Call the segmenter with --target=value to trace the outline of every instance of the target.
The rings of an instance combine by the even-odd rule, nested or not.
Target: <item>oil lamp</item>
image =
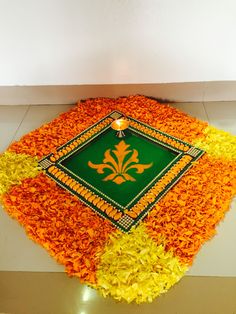
[[[124,129],[125,131],[129,126],[130,123],[129,120],[124,117],[114,120],[111,124],[111,127],[112,129],[117,131],[116,136],[120,138],[125,137]]]

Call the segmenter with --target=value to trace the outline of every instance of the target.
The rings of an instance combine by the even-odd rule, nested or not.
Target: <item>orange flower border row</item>
[[[59,262],[65,265],[68,274],[76,276],[82,281],[101,291],[104,296],[111,295],[119,300],[142,302],[152,301],[155,297],[164,292],[180,279],[186,269],[192,262],[203,243],[214,235],[217,223],[223,218],[236,191],[236,163],[232,137],[221,134],[222,142],[232,142],[232,146],[214,145],[214,139],[219,138],[217,131],[210,130],[206,123],[191,117],[168,105],[161,105],[157,101],[141,96],[131,96],[115,99],[98,98],[80,102],[75,108],[61,115],[57,119],[26,135],[19,141],[12,144],[6,153],[0,156],[0,170],[4,175],[0,180],[1,200],[6,211],[23,225],[31,239],[42,245]],[[35,158],[39,159],[52,152],[57,154],[56,148],[62,145],[113,110],[118,110],[141,121],[192,144],[197,143],[198,147],[203,147],[208,151],[181,179],[163,198],[153,209],[140,226],[127,235],[122,235],[107,221],[101,218],[72,195],[58,186],[35,166]],[[144,269],[139,268],[140,258],[144,264]],[[159,256],[157,261],[151,256]],[[149,250],[144,247],[148,242]],[[170,275],[166,276],[166,268]],[[126,270],[122,268],[127,263]],[[146,270],[150,271],[149,276]]]

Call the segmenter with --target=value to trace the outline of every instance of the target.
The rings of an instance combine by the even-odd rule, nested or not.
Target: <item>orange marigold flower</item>
[[[204,137],[203,132],[207,124],[188,115],[166,104],[160,104],[155,100],[142,96],[132,96],[128,97],[123,97],[116,99],[102,98],[90,99],[78,103],[76,107],[67,112],[62,114],[57,118],[50,122],[24,136],[18,141],[10,145],[9,150],[18,153],[24,153],[32,156],[36,156],[40,158],[54,151],[57,147],[62,145],[82,131],[102,118],[110,112],[116,109],[122,112],[161,130],[188,142],[192,142],[195,138]]]
[[[59,187],[49,178],[42,173],[36,177],[23,180],[21,185],[12,187],[2,200],[5,208],[12,217],[17,219],[25,228],[29,237],[46,248],[49,252],[59,263],[64,264],[68,274],[79,277],[82,282],[95,283],[96,279],[96,270],[100,260],[100,256],[107,241],[109,234],[115,230],[113,226],[107,221],[101,218],[94,212],[79,201],[78,199]]]
[[[231,199],[236,191],[236,166],[235,162],[229,162],[212,158],[206,155],[204,155],[181,179],[153,209],[145,221],[149,235],[159,244],[160,235],[165,238],[166,249],[174,252],[180,259],[184,263],[191,264],[194,257],[204,242],[210,239],[216,232],[215,228],[229,208]]]

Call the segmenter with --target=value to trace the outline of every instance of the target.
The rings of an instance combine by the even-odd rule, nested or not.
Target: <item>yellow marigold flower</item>
[[[138,303],[147,302],[152,302],[154,298],[167,291],[172,286],[179,281],[187,269],[187,267],[181,264],[175,256],[170,252],[165,252],[163,245],[157,245],[148,235],[144,226],[141,223],[137,228],[132,230],[129,234],[122,234],[121,232],[113,233],[110,237],[111,242],[105,249],[104,253],[101,257],[101,261],[97,271],[97,289],[101,292],[104,297],[110,295],[118,300],[126,300],[128,303],[134,301]]]
[[[20,184],[21,180],[28,178],[35,177],[39,173],[40,169],[37,162],[37,158],[32,157],[24,154],[18,154],[8,151],[0,155],[0,195],[4,193],[13,185]]]
[[[229,133],[222,130],[217,129],[211,126],[208,126],[204,131],[205,136],[204,138],[202,137],[194,141],[193,144],[194,145],[204,150],[209,154],[214,157],[219,158],[224,158],[230,160],[235,160],[236,162],[236,136],[232,135]]]

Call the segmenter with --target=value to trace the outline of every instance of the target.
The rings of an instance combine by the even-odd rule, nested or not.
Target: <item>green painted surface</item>
[[[138,194],[171,162],[178,154],[173,151],[169,150],[160,145],[150,141],[144,137],[130,130],[126,130],[126,137],[122,139],[116,137],[116,132],[110,129],[101,134],[95,139],[89,143],[77,152],[60,163],[65,167],[100,191],[122,206],[126,206]],[[115,145],[118,145],[123,139],[128,146],[129,144],[128,150],[136,149],[138,153],[139,164],[148,164],[153,163],[153,165],[140,174],[136,173],[136,169],[130,169],[127,173],[133,177],[135,181],[127,181],[121,184],[117,184],[112,181],[104,181],[103,179],[107,176],[112,173],[112,169],[104,169],[104,174],[99,174],[96,169],[89,167],[88,162],[90,161],[94,164],[103,164],[104,156],[105,151],[109,149],[112,156],[116,158],[112,150],[115,150]],[[130,153],[126,155],[123,164],[127,161],[132,154]]]

